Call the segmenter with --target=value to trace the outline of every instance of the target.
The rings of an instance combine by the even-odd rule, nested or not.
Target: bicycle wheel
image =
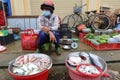
[[[69,18],[68,23],[72,32],[76,32],[75,31],[76,26],[82,23],[83,21],[83,20],[80,14],[72,14]]]
[[[107,15],[103,14],[99,14],[95,15],[91,25],[92,25],[93,28],[97,30],[104,30],[109,28],[110,24],[110,19]]]
[[[69,17],[72,15],[68,15],[66,16],[62,19],[62,23],[68,23]]]

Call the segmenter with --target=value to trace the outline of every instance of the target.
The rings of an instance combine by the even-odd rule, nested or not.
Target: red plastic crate
[[[118,49],[120,49],[120,43],[116,43],[116,44],[115,48]]]
[[[106,43],[97,45],[92,43],[91,41],[83,37],[87,34],[83,33],[79,33],[79,38],[86,44],[92,47],[96,50],[111,50],[120,49],[120,43]]]
[[[84,37],[86,34],[81,32],[79,33],[79,37],[83,42]]]
[[[91,42],[91,47],[92,47],[97,50],[111,50],[116,49],[116,44],[114,43],[106,43],[97,45],[92,43]]]
[[[88,45],[91,45],[91,41],[87,39],[83,38],[83,42]]]

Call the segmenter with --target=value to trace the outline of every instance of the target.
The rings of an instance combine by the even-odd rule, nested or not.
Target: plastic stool
[[[44,44],[44,48],[45,50],[49,50],[50,46],[52,46],[52,44],[53,43],[49,42]]]

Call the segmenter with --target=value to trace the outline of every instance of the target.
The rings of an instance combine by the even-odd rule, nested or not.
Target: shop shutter
[[[101,5],[103,5],[108,6],[112,8],[112,10],[116,9],[120,9],[120,0],[101,0]]]
[[[73,6],[75,6],[75,4],[81,5],[82,0],[51,0],[54,2],[55,6],[55,14],[59,15],[62,19],[65,15],[66,15],[74,13],[73,12]],[[40,6],[43,2],[43,0],[31,0],[31,7],[32,15],[39,15],[41,13]]]

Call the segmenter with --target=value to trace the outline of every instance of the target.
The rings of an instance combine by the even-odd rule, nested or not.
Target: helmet
[[[48,8],[53,11],[55,9],[54,6],[53,2],[50,0],[45,0],[43,4],[41,6],[41,10],[45,9],[43,8]]]

